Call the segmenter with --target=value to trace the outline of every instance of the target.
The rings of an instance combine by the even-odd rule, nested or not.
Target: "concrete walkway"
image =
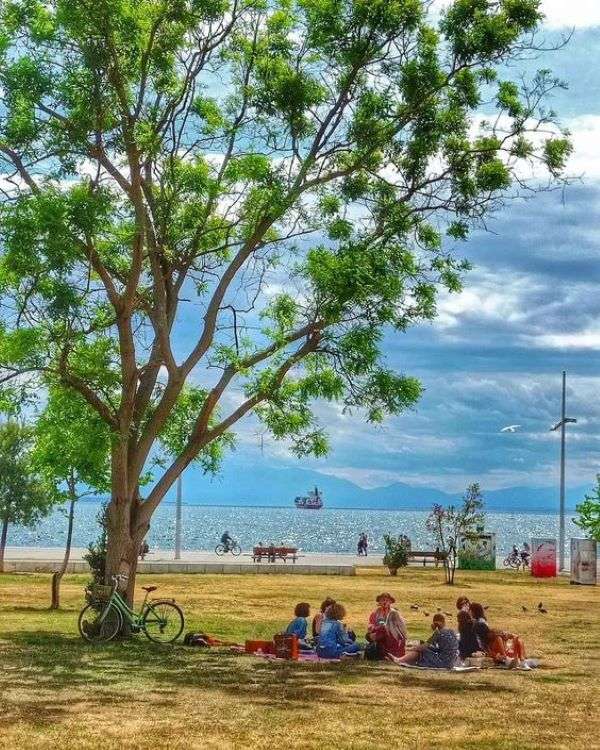
[[[230,574],[251,573],[333,575],[355,575],[357,567],[380,568],[383,564],[383,555],[374,554],[363,557],[348,553],[305,553],[301,551],[297,563],[283,561],[254,563],[250,554],[246,551],[236,558],[229,554],[219,558],[213,551],[184,550],[180,560],[175,560],[173,550],[153,550],[139,564],[138,571],[145,573],[221,573]],[[7,547],[5,554],[5,572],[54,572],[63,558],[63,549],[58,547]],[[82,555],[87,551],[82,548],[72,548],[68,572],[87,572],[89,568]],[[496,563],[497,569],[502,569],[504,556],[498,556]],[[410,566],[421,566],[421,563],[415,563]],[[569,571],[569,559],[565,563]]]
[[[297,563],[278,560],[274,563],[263,562],[254,563],[250,553],[243,553],[236,558],[230,554],[220,557],[213,552],[184,550],[180,560],[174,560],[174,551],[160,550],[152,550],[139,565],[138,570],[142,572],[157,573],[280,573],[303,574],[344,575],[355,575],[357,565],[361,566],[378,567],[382,566],[382,555],[376,555],[365,558],[349,554],[315,553],[305,553],[301,551]],[[7,547],[5,557],[5,572],[50,572],[56,569],[63,557],[63,549],[57,548]],[[73,548],[71,555],[68,572],[85,572],[89,569],[83,557],[86,550],[82,548]]]

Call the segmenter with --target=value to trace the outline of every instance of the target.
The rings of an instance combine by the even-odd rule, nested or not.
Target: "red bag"
[[[255,653],[261,651],[265,654],[274,654],[275,651],[273,641],[257,640],[245,640],[245,649],[246,653]]]
[[[274,637],[275,651],[277,658],[292,660],[298,660],[299,656],[299,640],[297,635],[281,634],[276,634]]]

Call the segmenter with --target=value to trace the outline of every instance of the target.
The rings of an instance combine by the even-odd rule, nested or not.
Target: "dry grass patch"
[[[159,593],[175,597],[187,613],[186,630],[204,630],[235,641],[272,635],[290,620],[295,603],[304,599],[316,605],[329,594],[346,604],[349,626],[362,633],[376,593],[391,588],[408,623],[411,637],[426,636],[430,621],[422,612],[453,611],[458,592],[489,605],[490,622],[522,633],[530,652],[542,658],[545,667],[531,674],[490,671],[463,675],[403,671],[391,665],[357,662],[334,665],[276,664],[251,657],[151,644],[142,637],[98,648],[83,643],[76,633],[77,614],[82,603],[83,576],[68,576],[64,582],[63,611],[48,611],[49,577],[41,575],[4,575],[0,579],[0,748],[51,748],[221,748],[264,746],[267,741],[289,749],[335,747],[362,750],[377,748],[600,748],[600,597],[598,588],[570,587],[565,580],[542,582],[511,572],[461,574],[454,589],[442,585],[440,571],[410,569],[394,579],[366,569],[359,577],[171,575],[140,577],[140,586],[151,580],[160,586]],[[549,608],[546,616],[535,611],[540,600]],[[409,610],[412,603],[420,604],[419,612]]]

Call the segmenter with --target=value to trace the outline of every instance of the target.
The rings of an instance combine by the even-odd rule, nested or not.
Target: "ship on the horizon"
[[[315,485],[314,490],[310,491],[307,496],[297,496],[294,501],[296,508],[303,509],[318,510],[322,508],[324,503],[323,502],[322,494]]]

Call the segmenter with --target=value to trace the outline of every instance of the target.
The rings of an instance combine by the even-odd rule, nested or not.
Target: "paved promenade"
[[[180,560],[174,560],[174,551],[160,550],[152,550],[139,565],[139,571],[154,573],[168,572],[205,573],[284,573],[300,574],[354,575],[356,566],[380,567],[382,563],[382,554],[359,558],[352,554],[306,553],[300,551],[297,563],[283,561],[254,563],[248,551],[235,558],[230,554],[220,557],[213,552],[184,550]],[[5,571],[10,572],[49,572],[56,569],[63,557],[63,549],[57,548],[7,547],[5,557]],[[87,563],[83,560],[84,548],[73,548],[68,572],[87,572]]]
[[[138,571],[146,573],[216,573],[233,574],[248,573],[340,575],[355,575],[357,567],[382,567],[384,557],[380,554],[374,554],[363,557],[347,553],[304,553],[300,550],[297,563],[283,561],[254,563],[248,550],[236,558],[229,554],[219,558],[213,551],[184,550],[180,560],[175,560],[173,550],[153,550],[139,564]],[[7,547],[5,555],[5,572],[54,572],[63,558],[63,549],[58,547]],[[86,550],[82,548],[73,548],[67,572],[88,572],[88,567],[82,556]],[[497,569],[502,569],[504,556],[498,556],[496,563]],[[568,571],[570,563],[567,558],[566,565]]]

